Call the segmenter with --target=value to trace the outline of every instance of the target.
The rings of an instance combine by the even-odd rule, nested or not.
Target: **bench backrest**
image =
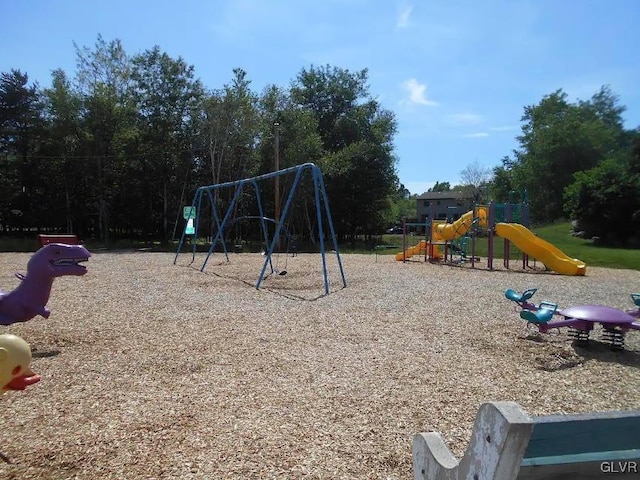
[[[620,411],[580,414],[530,417],[514,402],[490,402],[482,405],[477,414],[470,443],[463,458],[459,461],[451,453],[437,433],[433,432],[416,434],[413,443],[414,479],[431,480],[467,479],[471,480],[596,479],[610,479],[613,472],[617,478],[640,478],[640,410]]]
[[[593,473],[610,474],[614,471],[619,479],[622,473],[636,474],[636,478],[640,478],[640,411],[625,411],[567,415],[558,415],[534,417],[533,430],[526,450],[524,454],[518,479],[541,478],[549,478],[559,474],[572,475],[576,478],[593,478]]]

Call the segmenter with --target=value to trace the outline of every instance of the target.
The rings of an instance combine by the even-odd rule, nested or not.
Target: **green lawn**
[[[593,245],[592,241],[575,237],[571,235],[571,225],[568,223],[560,223],[532,229],[531,230],[545,240],[551,243],[563,251],[572,258],[577,258],[583,261],[589,266],[599,266],[613,268],[623,268],[636,270],[640,270],[640,250],[636,249],[610,248]]]
[[[532,227],[531,231],[558,248],[572,258],[577,258],[585,262],[587,266],[596,266],[640,270],[640,250],[634,249],[610,248],[593,245],[591,241],[571,236],[571,225],[569,221],[540,227]],[[476,238],[476,256],[487,257],[487,237],[482,238]],[[503,239],[495,236],[494,247],[494,258],[503,258]],[[384,235],[382,243],[402,245],[402,235]],[[510,250],[510,259],[517,260],[520,256],[520,252],[515,246],[511,245]],[[422,237],[416,236],[408,236],[407,241],[408,247],[418,243]],[[392,249],[385,249],[384,253],[397,253]]]

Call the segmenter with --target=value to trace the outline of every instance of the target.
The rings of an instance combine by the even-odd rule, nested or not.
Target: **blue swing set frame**
[[[319,167],[312,163],[307,163],[273,172],[240,180],[199,187],[194,194],[192,205],[196,207],[196,215],[194,221],[194,237],[191,263],[195,262],[196,245],[199,231],[200,215],[202,211],[203,198],[207,198],[211,207],[213,220],[217,229],[200,271],[204,271],[210,257],[219,241],[228,263],[229,257],[223,235],[224,229],[233,222],[232,213],[243,188],[247,185],[253,186],[256,196],[262,233],[264,242],[268,247],[265,253],[265,260],[260,274],[254,288],[259,289],[269,267],[270,273],[274,273],[272,261],[272,256],[283,228],[298,185],[304,172],[310,170],[313,181],[317,223],[323,274],[325,294],[329,295],[330,289],[327,271],[326,253],[323,223],[323,211],[326,218],[339,268],[343,287],[346,287],[346,281],[328,201],[323,176]],[[265,220],[265,216],[260,194],[259,181],[291,174],[295,176],[280,218],[276,223],[275,232],[270,240]],[[235,188],[234,194],[221,220],[215,200],[214,191],[227,188]],[[187,235],[185,225],[174,260],[175,266]]]

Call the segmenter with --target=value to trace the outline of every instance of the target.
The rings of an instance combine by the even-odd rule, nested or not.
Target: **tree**
[[[182,58],[173,59],[157,46],[132,57],[131,86],[138,116],[136,133],[137,141],[135,162],[128,162],[138,174],[132,178],[138,186],[129,193],[136,193],[138,198],[130,195],[121,206],[120,211],[126,211],[126,205],[138,201],[146,207],[137,220],[128,215],[130,221],[136,221],[140,225],[144,225],[147,232],[152,235],[159,231],[166,242],[169,238],[169,215],[174,213],[180,207],[181,183],[178,179],[182,179],[191,167],[190,139],[193,134],[192,116],[203,97],[203,89],[199,81],[194,79],[194,68],[186,64]]]
[[[82,208],[79,201],[83,194],[80,190],[82,183],[83,172],[74,157],[80,150],[83,140],[83,135],[80,122],[82,105],[82,98],[72,85],[66,74],[63,70],[59,69],[52,72],[52,86],[44,90],[44,112],[47,130],[46,143],[42,152],[52,159],[47,164],[53,171],[41,174],[42,178],[47,180],[42,184],[48,200],[42,204],[51,208],[46,215],[50,218],[63,212],[67,232],[75,232],[73,214]],[[53,178],[60,178],[55,188],[46,188]],[[64,205],[64,210],[60,209],[60,205]]]
[[[626,169],[621,168],[618,162],[614,160],[607,160],[590,170],[576,173],[576,181],[566,189],[565,194],[568,213],[577,220],[578,226],[589,237],[596,236],[601,238],[603,244],[622,246],[628,244],[632,238],[636,247],[640,239],[640,178],[636,175],[630,175]]]
[[[40,95],[37,84],[29,84],[28,75],[18,70],[0,73],[0,151],[10,154],[14,154],[25,160],[33,149],[39,132],[33,131],[41,126],[40,109]]]
[[[483,193],[488,187],[492,171],[489,167],[482,166],[477,160],[469,164],[460,172],[461,184],[463,188],[462,191],[470,198],[477,202],[481,202],[486,201]]]
[[[417,216],[417,194],[411,194],[408,189],[405,188],[403,184],[400,184],[397,190],[394,194],[390,195],[388,200],[389,206],[387,214],[385,218],[385,225],[397,225],[401,224],[403,217],[409,219],[415,220]]]
[[[33,215],[36,204],[33,194],[33,188],[35,180],[30,155],[37,150],[42,134],[41,101],[40,91],[37,84],[29,84],[28,74],[16,69],[0,74],[0,153],[5,153],[5,166],[7,170],[5,176],[3,197],[5,202],[3,215],[6,219],[12,212],[18,217],[18,223],[22,226],[22,220]]]
[[[212,183],[217,184],[223,181],[235,180],[249,176],[256,170],[252,160],[258,134],[259,121],[256,95],[250,90],[250,83],[244,70],[237,68],[232,71],[234,75],[231,83],[225,85],[222,89],[211,92],[204,102],[204,125],[202,130],[207,147],[208,145],[211,167]]]
[[[442,182],[436,181],[436,182],[433,187],[430,188],[426,191],[431,192],[443,192],[450,191],[451,187],[450,182]]]
[[[512,169],[513,162],[507,155],[501,161],[502,165],[494,167],[492,177],[489,183],[489,195],[493,200],[500,201],[504,201],[509,198],[510,193],[514,190],[513,170]]]
[[[592,169],[576,173],[574,182],[565,189],[566,213],[577,221],[578,227],[588,237],[598,236],[603,244],[640,247],[640,132],[637,132],[632,144],[624,158],[610,158],[602,162]]]
[[[110,227],[110,217],[114,209],[114,202],[123,190],[122,185],[126,183],[126,152],[128,144],[135,138],[136,112],[135,103],[131,90],[131,61],[119,40],[106,41],[99,35],[94,49],[76,47],[77,66],[76,77],[76,85],[83,98],[82,119],[86,154],[91,157],[95,167],[92,173],[95,188],[86,200],[87,204],[93,208],[98,219],[97,226],[98,239],[106,243],[109,241]]]
[[[347,70],[334,67],[312,67],[301,71],[293,83],[290,93],[293,103],[312,112],[318,124],[318,131],[325,154],[319,162],[327,179],[327,189],[332,202],[333,215],[339,231],[354,240],[358,234],[370,235],[384,227],[385,211],[388,207],[388,197],[397,188],[398,182],[395,166],[396,160],[393,154],[393,140],[396,130],[396,123],[393,113],[382,108],[370,95],[367,83],[368,73],[366,69],[353,73]]]
[[[574,173],[592,168],[609,156],[612,150],[616,148],[622,135],[620,114],[624,109],[617,105],[617,99],[608,89],[604,88],[588,101],[572,104],[568,102],[566,93],[560,90],[544,97],[538,105],[525,107],[523,118],[522,134],[518,138],[521,147],[516,151],[512,171],[514,187],[520,190],[528,190],[532,213],[539,222],[551,221],[563,217],[563,189],[573,181]]]
[[[276,169],[275,154],[278,149],[278,168],[281,169],[310,162],[318,163],[323,155],[323,144],[318,129],[318,122],[313,112],[293,103],[288,91],[271,84],[263,92],[259,101],[261,121],[258,155],[260,164],[259,173],[267,173]],[[288,229],[298,235],[307,232],[310,239],[315,242],[316,238],[314,230],[315,205],[314,188],[310,181],[305,181],[298,184],[295,201],[291,206],[288,215]],[[267,199],[266,204],[271,211],[275,211],[276,182],[274,181],[263,186],[263,192]],[[279,203],[283,206],[291,186],[291,178],[283,177],[278,180],[278,191]]]
[[[0,77],[0,193],[6,202],[1,208],[1,221],[7,224],[11,212],[24,213],[33,227],[70,230],[81,236],[107,243],[122,234],[168,239],[170,215],[181,205],[186,191],[204,183],[218,183],[263,173],[278,168],[313,162],[323,168],[334,219],[342,238],[378,233],[394,212],[404,215],[413,208],[398,182],[393,142],[397,124],[392,112],[383,108],[369,93],[367,69],[355,72],[329,66],[303,69],[288,88],[270,86],[260,97],[253,92],[246,71],[234,68],[232,80],[218,89],[206,91],[184,60],[170,57],[157,46],[132,56],[127,53],[119,39],[107,41],[100,34],[92,47],[74,45],[77,65],[71,78],[62,70],[53,71],[50,86],[41,92],[22,72],[14,70]],[[296,230],[317,239],[318,231],[311,220],[315,204],[313,185],[302,183],[289,213]],[[237,205],[241,215],[250,201],[244,193]],[[289,185],[284,184],[280,190],[284,201]],[[268,209],[276,196],[272,195],[264,204]],[[219,199],[223,209],[230,197]]]

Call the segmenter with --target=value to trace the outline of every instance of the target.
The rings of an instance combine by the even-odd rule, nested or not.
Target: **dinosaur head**
[[[0,395],[8,390],[24,390],[26,387],[38,382],[41,378],[31,370],[31,362],[32,356],[29,344],[19,337],[11,334],[0,335]]]
[[[47,275],[52,278],[71,275],[78,276],[84,275],[88,269],[80,263],[87,261],[91,255],[87,249],[81,245],[72,245],[57,243],[51,243],[41,248],[35,252],[28,262],[27,267],[29,274],[34,273],[38,273]]]

